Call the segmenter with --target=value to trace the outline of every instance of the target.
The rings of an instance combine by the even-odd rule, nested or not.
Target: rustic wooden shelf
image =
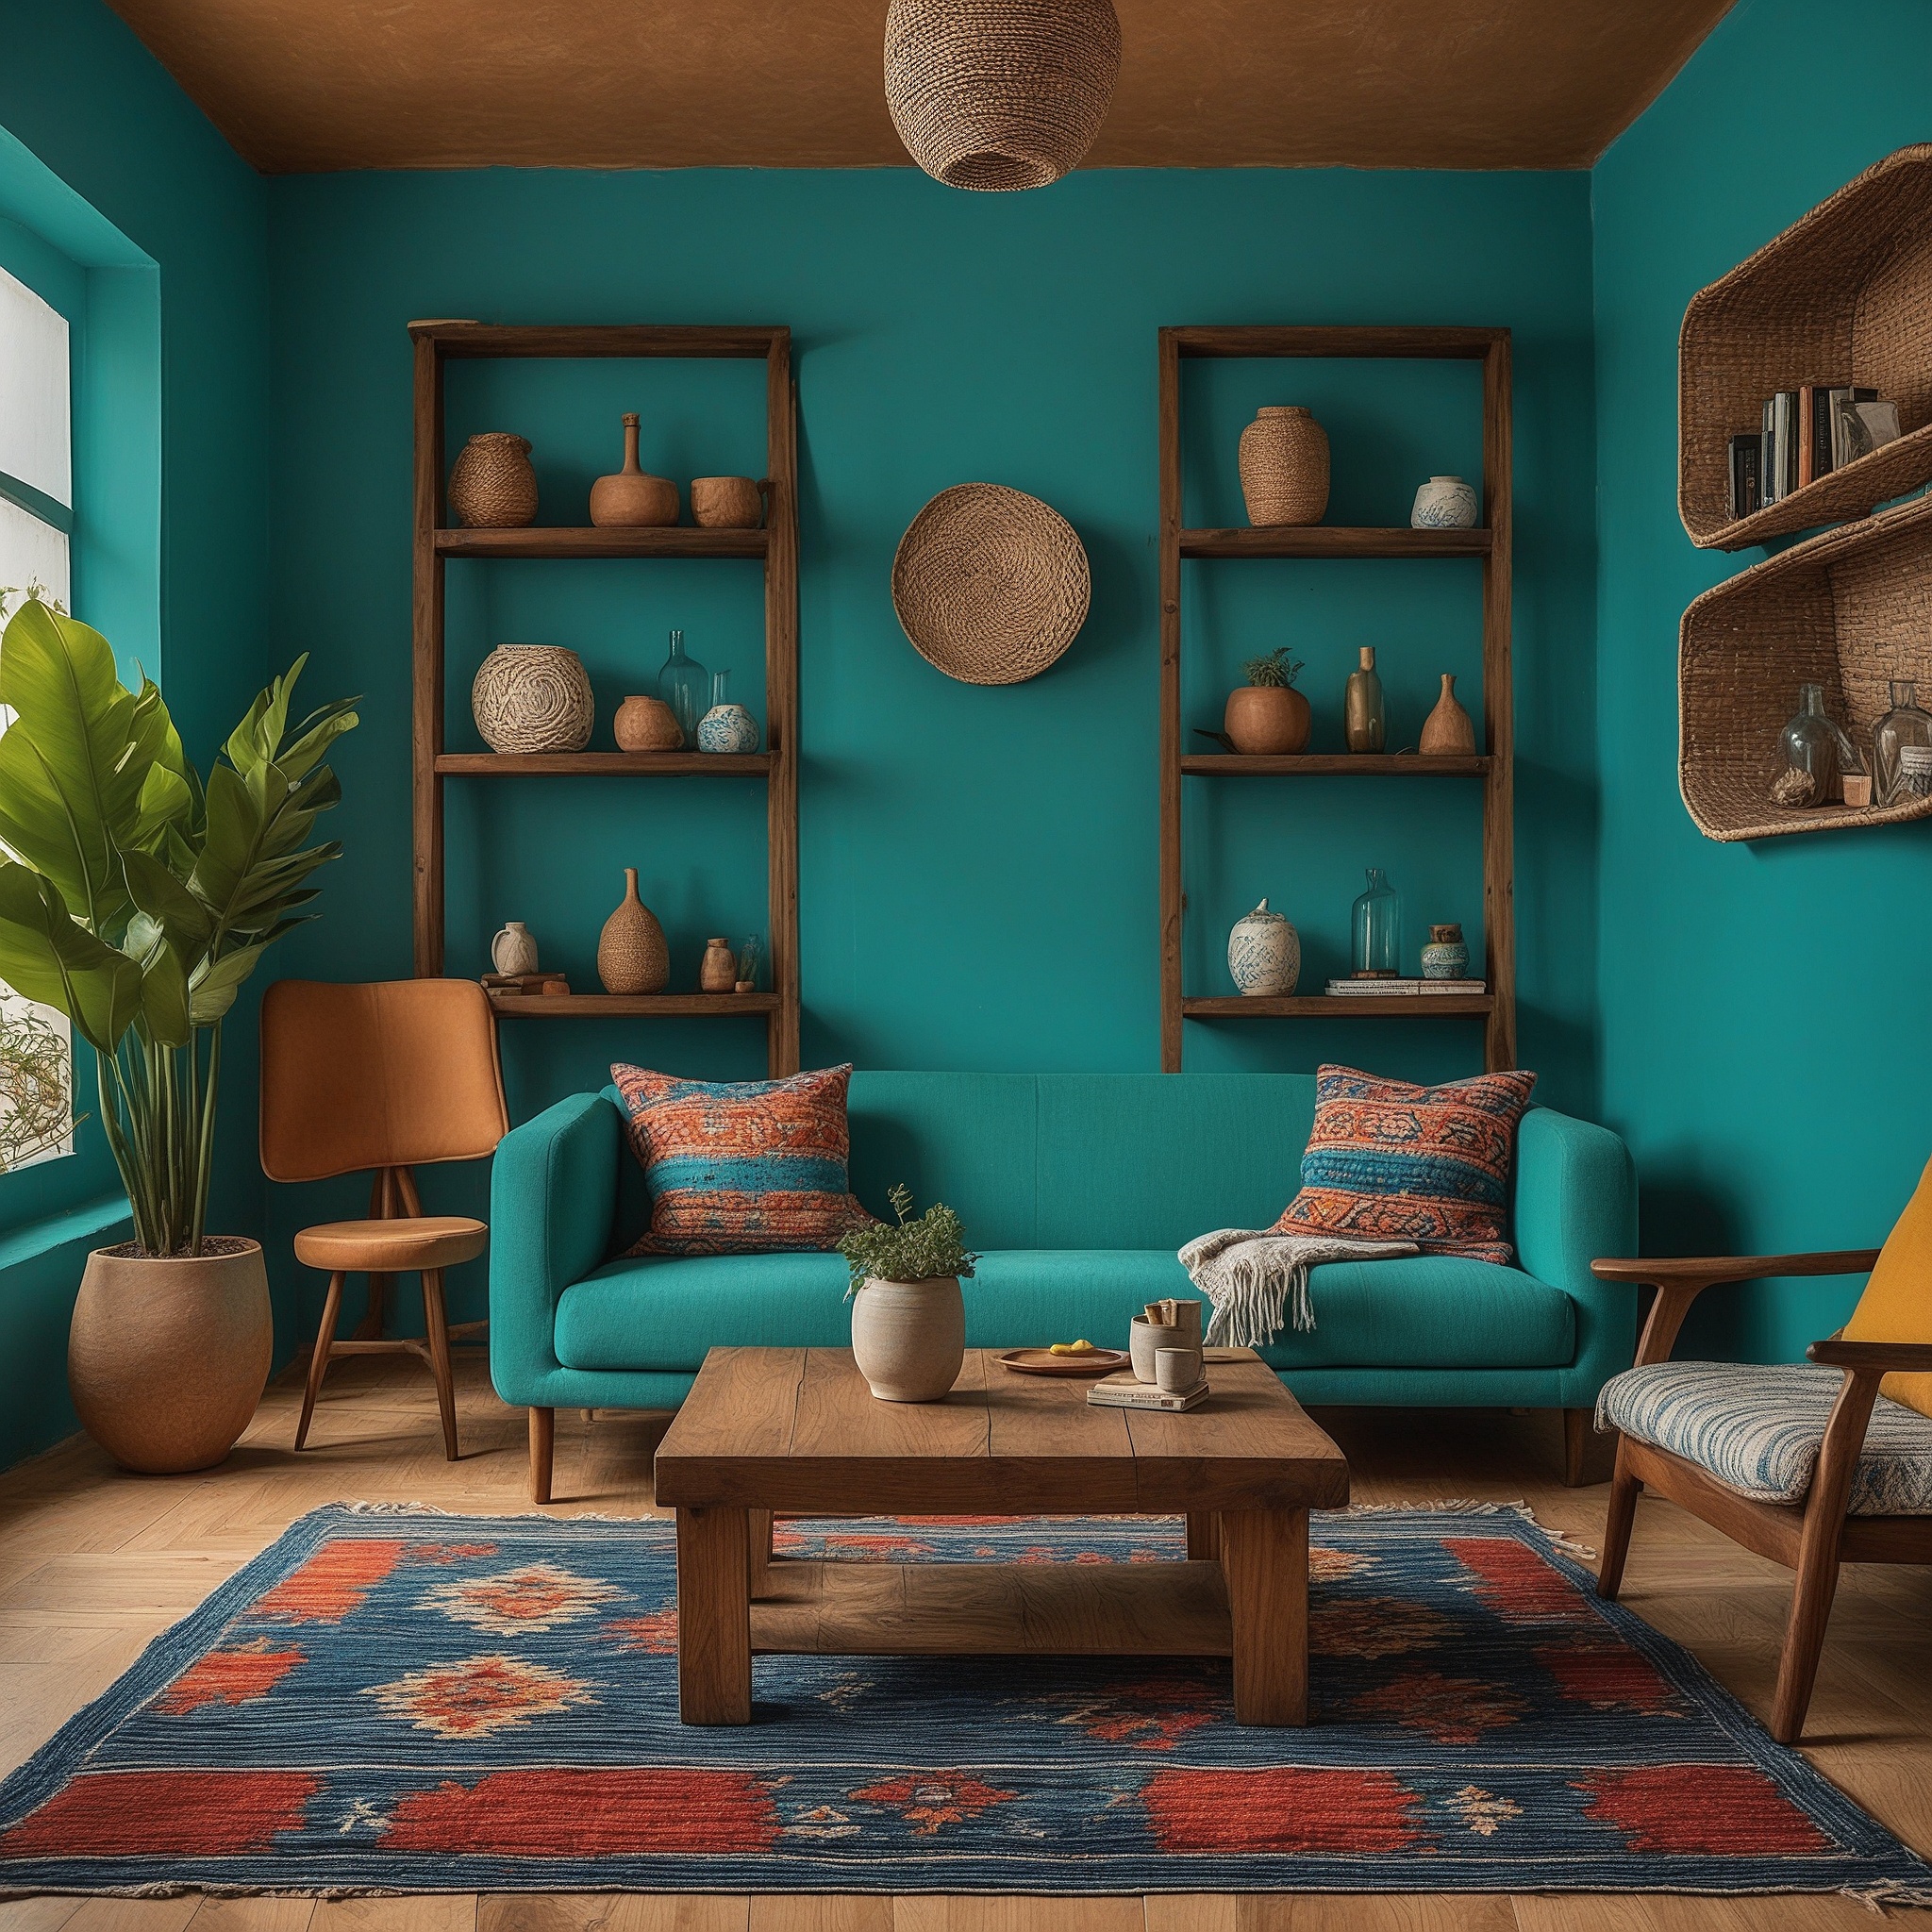
[[[491,992],[491,1005],[501,1017],[583,1018],[632,1016],[702,1018],[776,1014],[781,1008],[780,997],[774,992],[619,995],[602,993],[540,994],[501,994]]]
[[[578,527],[532,525],[517,528],[439,527],[432,532],[434,548],[439,557],[524,558],[721,558],[760,560],[767,556],[769,533],[766,529],[684,527]]]
[[[672,775],[752,776],[769,774],[774,767],[774,754],[635,753],[602,752],[517,754],[481,753],[438,753],[433,769],[441,776],[596,775]]]
[[[1493,1012],[1496,1002],[1491,994],[1393,995],[1235,996],[1187,997],[1181,1002],[1184,1016],[1193,1019],[1268,1018],[1371,1018],[1487,1017]]]
[[[1189,754],[1180,757],[1180,769],[1185,775],[1228,777],[1270,776],[1485,776],[1491,761],[1483,756],[1425,757],[1416,754],[1342,754],[1287,755]]]
[[[1402,527],[1309,525],[1183,530],[1178,534],[1182,558],[1338,558],[1487,557],[1492,548],[1492,532],[1486,528],[1442,530]]]

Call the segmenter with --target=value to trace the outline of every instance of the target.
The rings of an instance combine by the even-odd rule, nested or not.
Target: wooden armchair
[[[1810,1345],[1807,1359],[1843,1372],[1829,1410],[1814,1473],[1801,1505],[1757,1501],[1718,1480],[1695,1459],[1621,1431],[1597,1591],[1607,1600],[1618,1593],[1640,1491],[1646,1484],[1757,1554],[1792,1568],[1797,1573],[1777,1679],[1771,1730],[1779,1742],[1793,1743],[1801,1733],[1842,1561],[1932,1563],[1932,1514],[1849,1514],[1849,1508],[1883,1375],[1932,1372],[1932,1344],[1840,1340],[1836,1336]],[[1667,1360],[1691,1303],[1707,1287],[1761,1278],[1868,1274],[1878,1260],[1878,1250],[1779,1257],[1596,1260],[1592,1271],[1603,1279],[1655,1287],[1656,1291],[1630,1375]],[[1766,1372],[1739,1368],[1739,1379]],[[1923,1421],[1932,1446],[1932,1422]]]

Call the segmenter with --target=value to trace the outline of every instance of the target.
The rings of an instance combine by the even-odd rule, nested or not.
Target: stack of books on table
[[[1430,979],[1394,977],[1329,978],[1325,990],[1330,996],[1346,997],[1407,995],[1426,996],[1454,995],[1460,996],[1482,995],[1488,991],[1486,981],[1472,978]]]
[[[1182,1412],[1206,1401],[1211,1390],[1205,1378],[1187,1391],[1165,1391],[1154,1384],[1140,1382],[1130,1370],[1113,1374],[1091,1385],[1086,1397],[1090,1405]]]
[[[1744,518],[1900,437],[1899,407],[1870,387],[1817,384],[1778,391],[1762,404],[1760,430],[1733,437],[1730,441],[1730,509],[1733,519]]]

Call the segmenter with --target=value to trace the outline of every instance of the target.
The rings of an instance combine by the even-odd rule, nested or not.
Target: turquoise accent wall
[[[1676,793],[1677,621],[1689,601],[1764,555],[1695,550],[1675,508],[1675,342],[1689,299],[1864,168],[1900,145],[1925,139],[1932,14],[1912,0],[1845,0],[1829,13],[1830,46],[1863,51],[1849,63],[1812,59],[1824,16],[1802,0],[1746,0],[1722,23],[1669,89],[1593,171],[1599,473],[1598,687],[1602,895],[1600,973],[1604,1120],[1629,1140],[1642,1180],[1643,1236],[1648,1252],[1768,1253],[1877,1244],[1897,1216],[1932,1146],[1924,980],[1932,930],[1932,836],[1924,825],[1721,845],[1700,837]],[[1759,1359],[1793,1358],[1849,1312],[1857,1281],[1717,1290],[1693,1345]]]

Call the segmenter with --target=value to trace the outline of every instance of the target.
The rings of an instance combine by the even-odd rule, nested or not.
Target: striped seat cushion
[[[1614,1428],[1693,1463],[1728,1488],[1753,1500],[1790,1505],[1803,1503],[1812,1481],[1828,1416],[1844,1381],[1840,1371],[1818,1364],[1757,1365],[1667,1361],[1624,1372],[1606,1384],[1597,1402],[1597,1428]],[[1858,1515],[1932,1515],[1932,1419],[1881,1396],[1874,1407],[1850,1497],[1850,1512]]]

